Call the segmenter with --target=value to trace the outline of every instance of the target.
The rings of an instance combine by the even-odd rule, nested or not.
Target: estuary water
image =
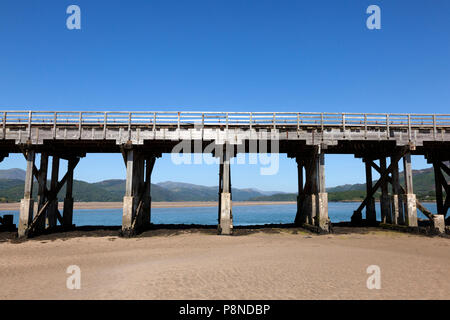
[[[244,206],[233,206],[232,210],[233,214],[233,224],[236,226],[293,223],[296,212],[296,204],[289,205],[266,205]],[[187,207],[185,208],[152,208],[151,221],[155,224],[191,224],[216,225],[217,221],[218,211],[217,207]],[[107,226],[117,226],[121,225],[122,217],[122,209],[79,209],[74,211],[73,223],[77,226],[94,226],[98,225]],[[329,216],[332,222],[350,221],[353,211],[357,209],[360,203],[352,202],[329,202]],[[7,214],[14,214],[14,222],[17,227],[19,220],[19,211],[1,211],[0,216]],[[436,212],[436,205],[433,203],[426,203],[423,205],[432,212]],[[380,210],[379,203],[376,204],[377,215],[377,219],[380,220]],[[427,218],[418,210],[418,217],[423,219]]]

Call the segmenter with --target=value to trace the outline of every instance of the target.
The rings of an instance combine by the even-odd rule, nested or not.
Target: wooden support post
[[[391,201],[392,215],[392,224],[403,224],[404,220],[403,219],[403,211],[402,200],[400,194],[400,187],[399,176],[398,161],[396,157],[392,156],[391,158],[392,176],[392,197]]]
[[[414,193],[413,188],[412,166],[411,161],[411,155],[409,151],[403,156],[404,166],[405,193],[404,196],[404,217],[405,217],[404,221],[407,226],[412,227],[417,227],[418,225],[417,217],[416,196]]]
[[[27,161],[26,172],[24,190],[24,197],[21,201],[20,208],[18,235],[20,237],[26,237],[28,234],[28,228],[33,220],[33,216],[34,202],[32,198],[33,184],[34,177],[33,172],[35,156],[35,151],[29,149],[26,153],[26,163]]]
[[[220,223],[221,211],[221,195],[223,191],[223,163],[224,162],[220,161],[219,166],[219,182],[218,201],[218,223]]]
[[[357,210],[355,210],[351,220],[353,223],[357,223],[361,221],[361,213],[364,208],[367,204],[369,200],[369,197],[373,197],[373,196],[380,186],[388,181],[389,181],[389,174],[392,173],[393,177],[391,182],[394,186],[393,180],[395,175],[396,177],[396,189],[397,195],[394,194],[393,197],[395,199],[394,203],[398,203],[401,199],[399,199],[398,194],[401,187],[398,181],[398,162],[400,158],[404,155],[407,150],[406,148],[402,148],[399,153],[391,157],[391,163],[384,173],[380,172],[381,170],[372,161],[371,165],[379,171],[381,175],[380,178],[373,187],[371,193],[368,195],[366,197]],[[396,176],[393,172],[396,171]],[[396,211],[401,210],[401,207]]]
[[[317,194],[316,199],[317,203],[316,206],[316,210],[315,225],[320,228],[321,231],[329,232],[330,228],[330,223],[328,215],[328,193],[326,192],[325,177],[325,154],[321,153],[315,156],[315,160],[317,168]]]
[[[144,184],[142,201],[143,201],[142,221],[142,225],[149,225],[151,221],[151,176],[155,163],[156,157],[152,156],[145,159],[145,180]]]
[[[230,167],[230,161],[231,155],[228,151],[228,149],[225,145],[220,156],[221,167],[220,165],[221,171],[219,185],[220,185],[219,190],[220,193],[219,198],[219,208],[218,234],[225,235],[231,235],[233,231],[232,210],[231,192]]]
[[[381,222],[384,223],[392,223],[390,200],[388,189],[388,181],[386,180],[381,185],[380,210],[381,208]],[[380,175],[384,174],[386,171],[386,157],[381,157],[380,160]]]
[[[443,186],[441,182],[441,170],[440,165],[438,160],[433,160],[434,175],[435,183],[435,191],[436,197],[437,213],[440,214],[444,214],[444,210],[443,192],[442,190]]]
[[[126,181],[126,189],[123,204],[122,231],[122,235],[127,236],[131,236],[135,234],[136,228],[140,227],[141,222],[141,218],[137,217],[138,213],[138,205],[140,211],[143,205],[139,206],[139,195],[144,183],[143,184],[144,158],[135,150],[131,149],[126,151],[127,170]]]
[[[438,171],[438,177],[440,181],[442,187],[444,188],[446,195],[445,201],[443,201],[442,208],[442,213],[445,217],[447,214],[448,210],[450,207],[450,186],[445,177],[443,173],[444,172],[448,175],[450,176],[450,167],[447,166],[444,162],[445,161],[440,161],[439,164],[441,170]],[[450,223],[449,218],[447,218],[445,222]]]
[[[366,221],[369,225],[373,225],[376,221],[375,200],[373,196],[369,196],[374,193],[372,193],[373,188],[372,181],[372,167],[370,162],[369,159],[364,159],[365,164],[366,182],[366,195],[368,198],[366,208]]]
[[[315,155],[313,155],[304,161],[305,167],[306,178],[304,190],[304,200],[302,204],[302,213],[304,216],[307,224],[313,225],[315,224],[316,210],[317,200],[316,202],[317,186],[317,164],[315,159]]]
[[[40,212],[44,205],[47,200],[47,183],[48,161],[48,153],[41,153],[40,166],[37,179],[38,183],[38,195],[37,199],[38,205],[36,215]],[[46,223],[45,219],[46,213],[40,215],[39,219],[37,220],[35,230],[38,232],[42,232],[45,228],[45,223]]]
[[[57,225],[58,205],[57,190],[58,184],[59,166],[60,158],[54,155],[53,154],[52,161],[52,168],[50,186],[50,193],[49,197],[50,203],[47,212],[46,224],[49,229]]]
[[[302,209],[303,204],[305,197],[303,182],[303,175],[304,161],[298,155],[296,158],[297,165],[298,179],[298,185],[297,206],[297,211],[295,219],[295,225],[302,225],[302,224],[307,222],[307,218]]]
[[[64,199],[63,218],[63,226],[67,228],[68,227],[72,227],[73,223],[73,205],[74,201],[73,196],[73,176],[74,170],[77,160],[75,159],[69,159],[68,162],[67,174],[66,183],[66,194]]]

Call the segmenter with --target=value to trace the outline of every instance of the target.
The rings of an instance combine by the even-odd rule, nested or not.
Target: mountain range
[[[218,186],[207,186],[178,182],[167,181],[151,185],[152,201],[216,201],[218,194]],[[125,180],[114,179],[91,183],[74,179],[73,195],[76,201],[103,201],[107,202],[122,201],[125,188]],[[24,169],[16,169],[0,170],[0,202],[18,202],[23,196],[25,173]],[[244,189],[232,188],[232,194],[233,200],[240,201],[296,201],[297,193],[286,193],[274,191],[263,191],[251,188]],[[435,200],[434,172],[432,168],[419,170],[413,170],[414,191],[419,200]],[[327,189],[329,201],[362,201],[365,197],[365,183],[360,184],[347,184]],[[65,186],[58,195],[58,199],[63,199],[65,194]],[[33,194],[36,194],[37,186],[35,182]],[[400,181],[403,185],[403,176],[401,172]],[[380,196],[379,191],[375,195],[376,199]]]
[[[174,182],[168,181],[155,184],[151,184],[151,189],[152,201],[216,201],[218,194],[218,186],[205,186],[179,182]],[[78,180],[74,180],[73,191],[73,196],[76,201],[104,201],[108,202],[117,201],[122,201],[125,189],[125,180],[116,179],[92,183]],[[10,169],[6,170],[0,170],[0,202],[14,202],[19,201],[23,196],[23,192],[25,176],[25,171],[21,169]],[[233,200],[242,201],[246,201],[256,197],[267,196],[281,193],[276,191],[271,192],[250,188],[244,189],[232,188],[232,192]],[[57,196],[60,200],[64,198],[65,192],[64,186]],[[35,196],[37,192],[37,184],[34,183],[33,190]]]
[[[434,172],[433,168],[426,168],[428,169],[413,170],[413,184],[414,192],[419,200],[431,201],[435,199],[435,191]],[[328,196],[329,201],[363,201],[366,195],[366,186],[365,182],[360,184],[347,184],[329,188],[327,188]],[[283,193],[281,194],[274,194],[266,196],[261,196],[251,199],[257,201],[296,201],[297,195],[296,193]],[[403,172],[400,172],[400,184],[404,186],[404,177]],[[380,191],[378,190],[375,194],[375,198],[380,198]],[[373,181],[373,185],[377,182]]]

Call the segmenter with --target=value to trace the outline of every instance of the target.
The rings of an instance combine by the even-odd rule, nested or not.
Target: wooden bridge
[[[25,237],[61,225],[68,228],[72,227],[73,204],[72,191],[74,169],[81,158],[90,153],[122,153],[126,167],[126,187],[123,204],[122,233],[128,236],[149,225],[151,220],[151,175],[155,161],[163,153],[187,151],[179,147],[181,141],[192,152],[210,152],[219,159],[219,199],[218,230],[219,234],[231,234],[233,229],[230,170],[230,159],[240,153],[285,153],[298,163],[298,194],[296,224],[310,227],[322,232],[328,232],[330,225],[325,184],[325,154],[353,154],[365,162],[367,196],[352,217],[354,223],[362,222],[362,210],[366,210],[366,223],[376,223],[374,194],[381,189],[381,217],[383,223],[417,227],[417,209],[422,210],[434,227],[442,231],[450,204],[449,185],[445,177],[450,174],[450,169],[446,163],[450,160],[450,115],[434,114],[317,113],[281,112],[57,112],[31,111],[0,111],[0,162],[11,153],[23,153],[27,161],[27,167],[24,194],[20,207],[19,237]],[[425,209],[415,197],[412,180],[411,155],[423,155],[434,167],[436,191],[437,213],[432,213]],[[63,213],[59,213],[57,194],[66,185]],[[62,178],[58,177],[60,159],[68,159],[68,170]],[[400,186],[398,162],[403,159],[405,184]],[[38,182],[37,209],[34,213],[33,180]],[[50,185],[46,185],[49,167],[49,156],[52,156]],[[380,173],[380,179],[372,185],[372,170]],[[36,152],[41,154],[39,168],[35,163]]]

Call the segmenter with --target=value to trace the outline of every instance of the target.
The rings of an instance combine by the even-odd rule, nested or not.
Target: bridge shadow
[[[75,226],[71,228],[63,228],[60,226],[46,230],[40,234],[29,238],[29,240],[45,241],[66,240],[71,238],[84,237],[108,237],[116,239],[120,234],[121,226],[108,226],[97,225],[93,226]],[[199,233],[211,235],[217,235],[217,225],[187,224],[151,224],[135,233],[134,237],[176,236],[177,235],[193,233]],[[234,226],[233,236],[244,236],[257,233],[276,234],[288,234],[315,235],[315,233],[305,228],[299,227],[292,223],[287,224],[272,224],[256,225]],[[363,225],[355,226],[348,222],[332,223],[332,234],[367,234],[377,229],[383,230],[376,225],[374,226]],[[11,241],[16,243],[26,241],[21,239],[17,239],[17,229],[0,232],[0,242]]]

